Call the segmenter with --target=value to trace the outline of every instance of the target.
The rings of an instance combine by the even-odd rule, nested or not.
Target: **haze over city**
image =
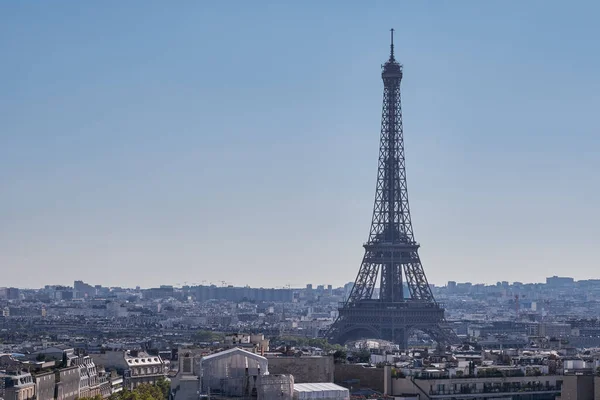
[[[597,112],[600,107],[598,3],[588,2],[580,9],[555,1],[531,1],[507,8],[504,2],[380,3],[333,2],[237,4],[231,14],[232,4],[138,2],[81,3],[57,2],[7,2],[0,4],[0,74],[0,262],[3,286],[34,287],[80,279],[104,285],[139,286],[208,281],[262,287],[327,283],[339,285],[355,280],[372,213],[380,128],[382,86],[379,65],[387,60],[389,27],[396,27],[396,57],[404,66],[402,93],[408,181],[415,234],[429,281],[439,285],[449,280],[493,283],[500,281],[542,282],[547,276],[568,274],[576,279],[599,278],[595,240],[600,234]]]

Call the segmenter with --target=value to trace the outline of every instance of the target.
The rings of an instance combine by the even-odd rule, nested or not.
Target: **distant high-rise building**
[[[554,276],[552,277],[547,277],[546,280],[546,284],[551,287],[559,287],[570,286],[574,284],[574,278],[568,277],[562,277]]]
[[[174,297],[174,287],[162,285],[158,288],[151,288],[143,290],[143,297],[146,299],[156,299],[169,298]]]
[[[74,284],[75,298],[83,299],[84,298],[91,298],[95,297],[96,293],[96,288],[82,281],[74,281]]]
[[[190,288],[190,292],[195,295],[197,301],[205,301],[213,299],[217,300],[222,299],[230,301],[266,301],[291,302],[294,297],[294,290],[287,288],[280,289],[270,288],[261,288],[239,287],[227,286],[229,287],[205,286],[201,285]]]
[[[6,289],[6,298],[9,300],[19,300],[20,298],[20,291],[18,288],[10,287]]]

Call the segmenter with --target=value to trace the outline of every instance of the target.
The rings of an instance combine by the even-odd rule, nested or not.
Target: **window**
[[[186,373],[192,373],[192,359],[190,358],[185,358],[183,361],[183,372]]]

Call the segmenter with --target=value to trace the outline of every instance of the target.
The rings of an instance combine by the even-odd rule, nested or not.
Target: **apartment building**
[[[4,400],[25,400],[34,399],[35,395],[35,383],[31,374],[23,371],[8,371],[4,372],[0,372],[0,379],[4,380]]]
[[[159,355],[150,355],[144,352],[132,351],[106,351],[103,353],[93,355],[94,360],[106,368],[113,369],[118,373],[123,375],[123,387],[131,390],[142,383],[155,384],[158,379],[165,376],[166,370],[165,362]]]
[[[79,368],[79,381],[78,398],[89,397],[93,397],[100,394],[98,371],[93,359],[89,356],[78,356],[72,360],[72,364]]]

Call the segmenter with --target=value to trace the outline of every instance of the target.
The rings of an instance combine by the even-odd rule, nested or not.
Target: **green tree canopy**
[[[150,384],[142,384],[131,390],[125,390],[112,394],[109,398],[109,400],[167,400],[169,396],[170,384],[165,378],[160,378],[154,385]],[[85,399],[88,400],[102,400],[101,399],[92,398],[94,399]]]
[[[198,342],[215,342],[219,341],[219,342],[224,340],[224,334],[220,332],[218,332],[207,330],[200,330],[193,335],[193,339]]]

